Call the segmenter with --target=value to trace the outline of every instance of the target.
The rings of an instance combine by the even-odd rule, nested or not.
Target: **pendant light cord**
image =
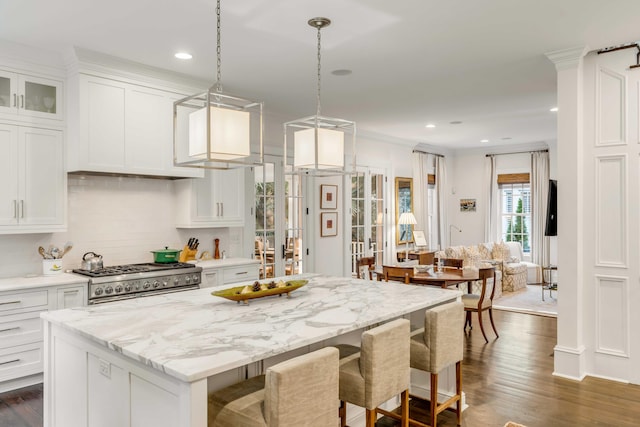
[[[321,52],[321,26],[318,26],[317,29],[317,98],[316,123],[321,112]],[[316,125],[317,128],[317,122]]]
[[[217,20],[217,44],[216,48],[217,62],[217,75],[216,88],[217,92],[222,92],[221,75],[221,9],[220,5],[222,0],[217,0],[216,12]]]

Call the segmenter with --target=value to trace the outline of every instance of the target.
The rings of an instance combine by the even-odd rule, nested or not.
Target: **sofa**
[[[527,282],[528,266],[511,256],[511,247],[504,242],[493,243],[489,242],[476,245],[464,246],[454,246],[446,248],[445,250],[436,252],[435,258],[459,258],[463,259],[463,266],[467,267],[485,264],[490,264],[496,266],[496,289],[494,298],[499,298],[503,291],[508,292],[512,292],[526,287]],[[477,284],[473,286],[476,293]]]

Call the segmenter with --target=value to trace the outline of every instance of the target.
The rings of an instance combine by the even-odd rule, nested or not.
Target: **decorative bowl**
[[[307,284],[309,280],[290,280],[286,281],[281,281],[285,285],[278,287],[274,281],[262,282],[257,281],[250,285],[240,286],[212,292],[211,295],[216,296],[243,303],[248,305],[248,300],[270,296],[286,294],[288,298],[291,292]],[[269,286],[270,283],[275,283],[276,287],[264,289],[256,291],[251,290],[252,286],[257,283],[262,287],[265,287],[263,285]],[[246,291],[248,287],[250,291]]]
[[[433,273],[433,265],[431,264],[427,265],[418,265],[414,267],[415,271],[418,273]]]

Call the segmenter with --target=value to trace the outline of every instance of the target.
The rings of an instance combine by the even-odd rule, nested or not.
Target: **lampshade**
[[[173,114],[174,134],[174,165],[179,166],[216,169],[227,169],[260,165],[263,161],[263,148],[262,141],[263,127],[262,116],[264,104],[223,93],[221,84],[220,33],[220,0],[217,0],[217,82],[205,92],[190,96],[174,102]]]
[[[405,212],[400,215],[400,216],[398,220],[398,224],[401,225],[413,225],[417,224],[417,221],[413,213],[409,212]]]
[[[334,118],[320,116],[320,91],[321,67],[320,63],[321,43],[320,30],[332,22],[326,18],[319,17],[308,20],[308,24],[317,29],[317,53],[318,63],[316,107],[316,115],[284,123],[284,147],[285,169],[286,173],[325,176],[351,174],[355,173],[355,122]],[[293,154],[293,165],[288,164],[288,157]],[[293,147],[293,152],[288,151]]]

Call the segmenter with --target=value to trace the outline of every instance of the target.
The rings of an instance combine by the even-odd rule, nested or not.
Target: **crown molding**
[[[570,69],[578,67],[582,58],[589,52],[588,46],[580,46],[566,49],[549,52],[544,55],[555,64],[557,72],[558,71]]]

